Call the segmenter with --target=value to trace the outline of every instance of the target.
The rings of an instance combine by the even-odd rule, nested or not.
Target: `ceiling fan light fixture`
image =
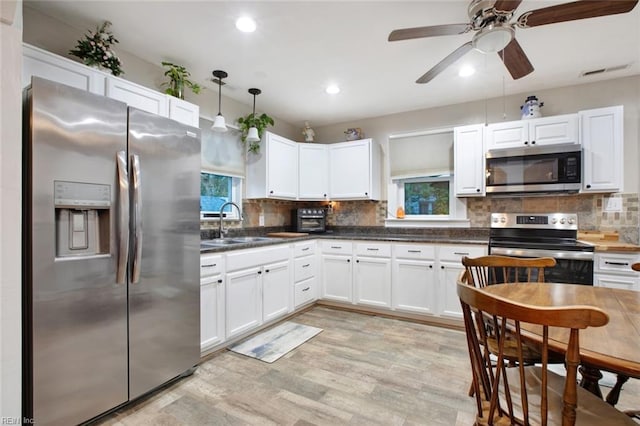
[[[513,40],[515,33],[512,27],[507,25],[494,26],[490,25],[473,36],[472,44],[475,49],[483,53],[491,53],[501,51]]]

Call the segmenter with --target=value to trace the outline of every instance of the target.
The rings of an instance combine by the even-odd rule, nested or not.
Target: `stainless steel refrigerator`
[[[192,372],[200,356],[199,249],[200,131],[172,120],[127,107],[124,103],[35,77],[25,93],[24,205],[24,414],[40,425],[65,425],[81,423],[136,398],[172,380]]]

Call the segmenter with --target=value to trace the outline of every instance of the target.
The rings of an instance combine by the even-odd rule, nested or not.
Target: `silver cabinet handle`
[[[302,292],[310,290],[310,287],[307,287],[301,290],[304,291]]]
[[[343,247],[339,246],[332,246],[329,248],[336,249],[340,249]]]
[[[470,253],[460,252],[454,252],[455,255],[461,255],[468,256],[469,254]]]
[[[421,253],[421,250],[408,250],[409,253]]]
[[[376,248],[368,248],[365,250],[370,251],[377,251],[380,249]]]
[[[137,283],[140,279],[143,231],[142,214],[141,183],[140,160],[138,155],[131,155],[132,165],[133,205],[134,215],[134,257],[132,269],[132,283]]]
[[[127,276],[127,267],[129,252],[129,225],[128,221],[129,211],[129,180],[127,166],[126,151],[118,151],[117,156],[118,190],[118,204],[119,208],[118,215],[119,241],[116,280],[116,284],[125,284]]]
[[[311,248],[309,247],[304,247],[306,248],[302,248],[301,251],[307,251]]]
[[[310,266],[310,264],[306,264],[302,265],[302,268],[305,268]]]
[[[629,266],[629,263],[625,262],[615,262],[605,261],[605,264],[613,265],[618,266]]]
[[[203,267],[214,267],[218,265],[214,263],[215,264],[205,264],[201,266]]]

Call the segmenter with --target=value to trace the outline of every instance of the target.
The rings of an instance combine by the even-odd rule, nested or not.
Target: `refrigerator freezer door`
[[[30,129],[25,135],[25,313],[25,330],[24,412],[40,425],[64,425],[81,423],[127,401],[127,293],[125,284],[117,284],[116,269],[119,238],[116,160],[117,151],[126,149],[127,131],[127,108],[123,103],[34,77],[28,96],[25,119],[30,121]],[[57,257],[56,239],[77,245],[90,232],[92,238],[99,238],[95,250],[89,253],[79,250]],[[64,207],[54,205],[54,190],[68,198]],[[57,236],[56,220],[60,221],[67,218],[65,235]],[[100,225],[96,226],[90,221],[81,221],[87,211]],[[79,220],[69,222],[69,213],[78,216]],[[90,206],[100,200],[100,209]],[[73,202],[86,205],[75,208]]]
[[[135,248],[129,257],[132,264],[139,257],[139,279],[132,279],[129,287],[130,337],[130,399],[134,399],[190,369],[199,362],[200,352],[199,335],[200,313],[199,262],[200,130],[129,107],[129,159],[133,166],[133,157],[140,168],[130,173],[139,173],[139,192],[132,199],[131,211],[141,211],[141,217],[131,217],[133,245],[139,244],[142,253],[137,257]]]

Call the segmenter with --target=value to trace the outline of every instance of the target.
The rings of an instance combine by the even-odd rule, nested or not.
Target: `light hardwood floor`
[[[101,425],[433,425],[472,425],[475,418],[475,401],[467,395],[470,377],[465,336],[463,332],[432,326],[316,306],[292,319],[296,322],[322,328],[323,332],[270,365],[226,350],[201,364],[193,376],[184,379],[133,406],[110,415],[100,421]],[[619,408],[640,407],[640,381],[631,380],[622,392]]]

